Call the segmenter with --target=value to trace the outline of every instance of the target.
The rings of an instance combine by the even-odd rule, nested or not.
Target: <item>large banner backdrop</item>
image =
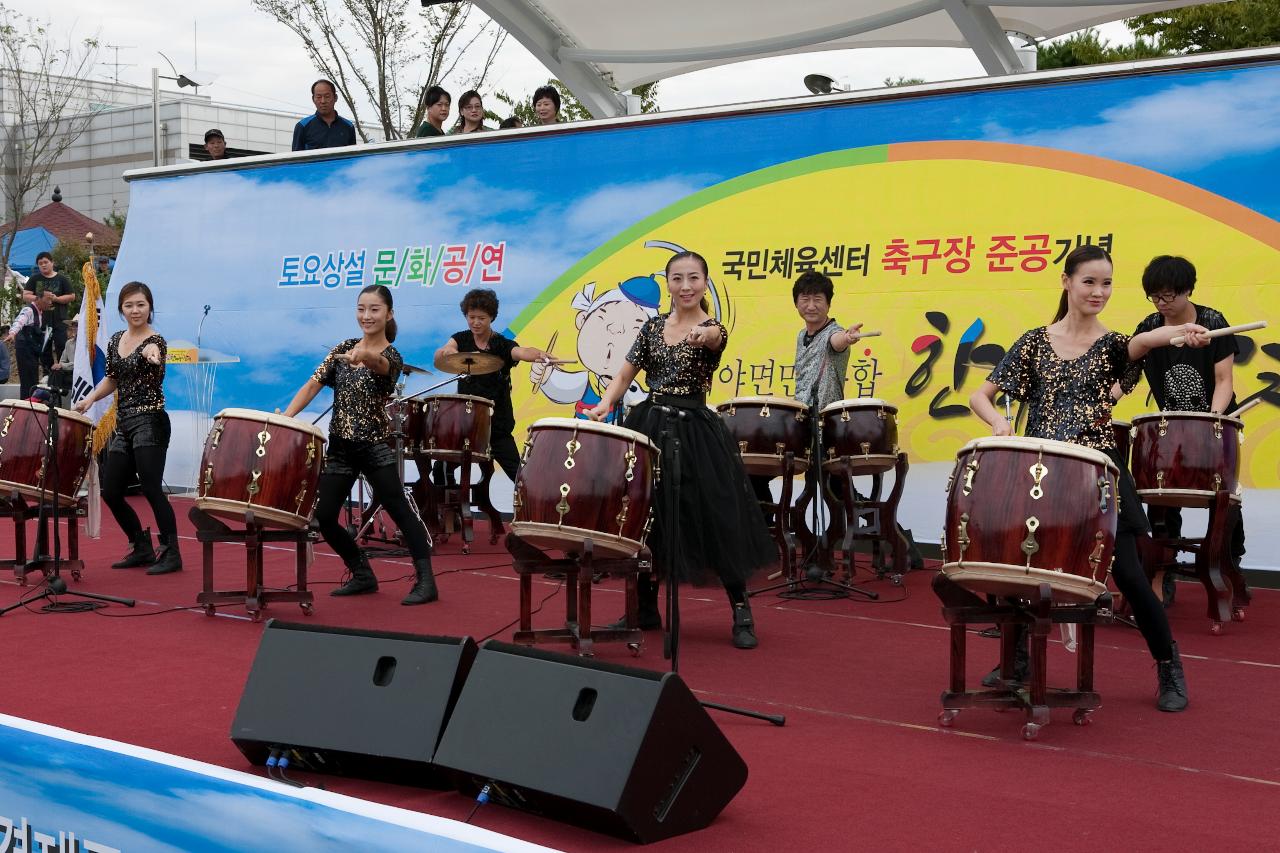
[[[457,302],[470,287],[492,287],[502,302],[496,327],[526,344],[579,360],[532,383],[526,366],[513,375],[518,434],[537,417],[571,415],[591,403],[620,363],[640,322],[666,304],[662,269],[672,252],[690,248],[708,257],[717,313],[732,332],[711,400],[747,395],[793,395],[791,367],[800,322],[790,298],[791,283],[805,269],[823,270],[836,281],[835,317],[885,333],[856,345],[847,378],[847,396],[881,397],[899,407],[901,444],[911,458],[903,515],[921,540],[937,541],[944,507],[943,485],[958,447],[985,430],[966,400],[1019,333],[1050,321],[1058,299],[1062,258],[1082,241],[1109,247],[1116,261],[1115,290],[1103,322],[1126,333],[1153,310],[1140,289],[1141,270],[1155,254],[1184,254],[1200,271],[1194,300],[1217,307],[1233,323],[1275,319],[1280,246],[1280,63],[1273,62],[935,94],[863,103],[799,103],[789,109],[591,126],[565,132],[483,136],[388,149],[359,149],[344,157],[135,179],[125,244],[111,284],[140,279],[154,287],[161,332],[239,358],[219,368],[212,401],[199,400],[190,365],[170,365],[170,409],[283,408],[334,342],[358,334],[353,310],[359,286],[385,282],[395,293],[400,349],[409,363],[430,366],[432,352],[464,325]],[[1264,401],[1247,416],[1242,472],[1250,567],[1280,569],[1280,536],[1266,529],[1280,502],[1280,327],[1245,335],[1235,374],[1239,399]],[[178,416],[169,482],[191,484],[201,439]],[[1153,410],[1145,385],[1118,407],[1117,418]],[[495,501],[509,506],[509,491],[496,485]]]

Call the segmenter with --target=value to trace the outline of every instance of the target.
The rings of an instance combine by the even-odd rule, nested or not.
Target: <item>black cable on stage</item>
[[[531,611],[531,616],[540,612],[545,604],[553,597],[560,592],[564,585],[563,579],[557,585],[555,589],[541,600],[536,608]],[[479,640],[478,643],[482,643],[485,641],[494,637],[519,623],[520,618],[518,617]]]

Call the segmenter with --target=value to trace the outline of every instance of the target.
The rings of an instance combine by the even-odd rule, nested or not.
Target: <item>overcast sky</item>
[[[219,0],[201,5],[173,4],[159,0],[98,0],[90,5],[80,0],[6,0],[10,9],[52,21],[55,32],[85,37],[97,34],[103,46],[96,76],[148,86],[152,65],[169,74],[168,66],[156,51],[163,51],[183,74],[195,68],[218,75],[213,84],[201,91],[219,102],[267,108],[304,114],[312,111],[307,88],[316,75],[296,36],[244,0]],[[878,86],[885,77],[921,77],[930,81],[982,75],[981,67],[970,51],[954,49],[869,49],[789,56],[706,70],[663,81],[659,89],[659,107],[669,110],[806,94],[801,80],[806,73],[820,72],[860,89]],[[513,39],[509,39],[484,87],[484,94],[500,89],[519,96],[544,82],[550,73]],[[1119,23],[1103,27],[1105,37],[1125,42],[1128,31]],[[446,81],[446,88],[457,89],[456,81]]]

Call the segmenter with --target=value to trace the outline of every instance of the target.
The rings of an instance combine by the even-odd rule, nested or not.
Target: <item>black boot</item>
[[[1172,656],[1170,660],[1157,663],[1158,688],[1156,705],[1159,710],[1167,712],[1178,712],[1184,710],[1189,704],[1187,689],[1183,667],[1176,643],[1172,643]]]
[[[415,584],[407,596],[401,601],[401,605],[418,605],[437,601],[439,596],[431,565],[430,557],[414,561],[416,580]]]
[[[1010,628],[1014,633],[1015,642],[1012,678],[1006,683],[1015,683],[1024,684],[1030,680],[1030,664],[1028,631],[1025,625],[1017,625]],[[1002,687],[1006,682],[1001,673],[1001,668],[999,663],[981,682],[984,687],[993,688]]]
[[[637,597],[638,601],[637,616],[638,627],[642,630],[660,630],[662,626],[661,616],[658,605],[659,584],[652,574],[640,574],[637,579]],[[625,617],[617,621],[609,624],[605,627],[612,630],[627,630]]]
[[[349,580],[341,586],[331,591],[330,596],[347,596],[372,593],[377,591],[378,587],[377,579],[373,572],[365,555],[361,554],[356,566],[348,566],[351,576]]]
[[[167,534],[162,533],[158,536],[161,546],[154,564],[148,568],[146,574],[151,575],[157,575],[171,573],[182,570],[183,564],[178,544],[178,538],[175,533]]]
[[[915,571],[923,569],[924,565],[924,559],[922,553],[914,539],[912,530],[899,527],[899,532],[906,543],[908,548],[908,565],[910,570]]]
[[[733,645],[740,649],[753,649],[757,647],[758,643],[754,628],[754,621],[748,600],[743,600],[739,602],[734,602],[732,606],[733,617],[732,638]]]
[[[151,541],[150,529],[143,531],[137,536],[130,540],[131,547],[122,560],[111,564],[111,568],[116,569],[132,568],[150,565],[156,562],[157,556]]]
[[[1170,607],[1175,603],[1176,595],[1176,582],[1174,574],[1170,571],[1166,570],[1163,575],[1161,592],[1163,605],[1166,609]]]

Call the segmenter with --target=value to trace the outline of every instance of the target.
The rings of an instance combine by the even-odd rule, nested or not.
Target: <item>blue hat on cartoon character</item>
[[[619,290],[626,296],[628,300],[644,308],[658,310],[660,302],[661,289],[653,276],[637,276],[622,282],[619,286]]]

